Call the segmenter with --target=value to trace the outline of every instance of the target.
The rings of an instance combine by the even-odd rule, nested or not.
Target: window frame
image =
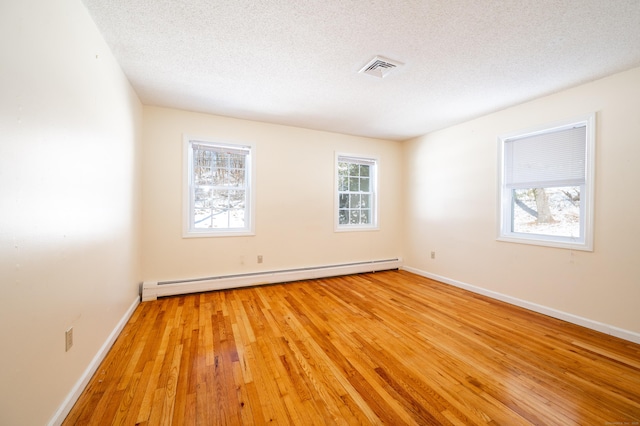
[[[594,220],[595,164],[595,137],[596,113],[591,113],[570,120],[566,120],[552,124],[539,126],[528,130],[515,132],[500,136],[498,140],[498,196],[497,241],[535,245],[585,251],[593,251]],[[510,141],[521,139],[533,136],[557,132],[582,125],[586,127],[585,156],[585,179],[584,184],[580,185],[580,224],[581,236],[577,238],[573,237],[557,236],[538,234],[520,233],[512,231],[513,206],[512,193],[513,189],[506,186],[506,172],[505,144]],[[555,186],[546,186],[550,188]]]
[[[185,134],[183,138],[183,205],[182,234],[183,238],[222,237],[245,236],[255,236],[255,146],[251,143],[241,143],[221,141],[208,138],[190,136]],[[235,150],[247,150],[248,153],[245,160],[246,184],[245,226],[241,228],[212,228],[200,229],[194,228],[194,188],[193,151],[192,147],[194,143]]]
[[[373,231],[379,230],[378,191],[379,158],[375,156],[337,152],[335,153],[334,172],[334,232]],[[340,195],[345,191],[340,191],[339,182],[339,162],[344,162],[352,159],[354,163],[358,161],[371,164],[370,175],[370,184],[371,204],[371,224],[359,224],[355,225],[349,224],[340,224]]]

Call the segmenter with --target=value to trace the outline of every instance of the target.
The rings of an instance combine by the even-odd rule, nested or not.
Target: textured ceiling
[[[455,124],[516,104],[640,65],[640,0],[421,0],[325,0],[321,1],[249,0],[82,0],[143,103],[322,130],[389,139],[402,140]],[[404,64],[382,79],[357,72],[377,54]]]

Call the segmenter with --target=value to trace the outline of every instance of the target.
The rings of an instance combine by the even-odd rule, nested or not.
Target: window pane
[[[348,177],[344,176],[339,176],[338,181],[338,187],[339,185],[338,191],[348,191],[349,180]]]
[[[228,225],[228,218],[227,209],[220,204],[220,200],[214,200],[207,200],[207,204],[211,206],[209,209],[199,209],[195,210],[194,221],[194,225],[196,229],[213,228],[226,228]]]
[[[224,154],[225,156],[228,160],[228,167],[233,168],[244,168],[246,155],[235,153],[227,153],[229,154]]]
[[[361,195],[361,207],[364,208],[370,208],[371,206],[370,200],[371,196],[372,195],[365,194],[363,195]]]
[[[569,187],[541,188],[515,189],[512,192],[512,207],[513,211],[512,232],[563,237],[580,237],[580,200],[581,186],[571,186]]]
[[[244,227],[245,221],[244,219],[245,213],[244,209],[233,209],[229,211],[229,226],[232,228],[240,228]]]
[[[205,227],[212,228],[228,228],[229,222],[228,214],[228,210],[224,210],[213,213],[209,226]]]
[[[195,168],[194,184],[199,185],[210,185],[212,177],[212,172],[210,167],[199,166]]]
[[[228,192],[228,207],[232,209],[245,209],[245,191],[241,190],[232,190]]]
[[[212,216],[210,210],[196,210],[194,217],[194,226],[196,229],[211,228],[211,218]]]
[[[360,165],[360,176],[365,177],[369,177],[370,175],[370,170],[369,172],[370,166],[368,165]]]
[[[350,163],[349,166],[349,175],[352,176],[359,176],[359,165],[357,164]]]
[[[245,168],[231,168],[226,171],[225,177],[225,181],[226,185],[231,186],[240,187],[244,187],[245,183]]]
[[[359,208],[360,206],[360,198],[361,196],[357,194],[351,194],[350,197],[350,205],[349,207],[353,209],[355,208]]]
[[[339,162],[338,165],[338,172],[339,176],[347,176],[348,174],[348,163],[344,162]]]
[[[212,172],[212,165],[211,156],[209,152],[197,150],[194,153],[194,157],[193,161],[194,165],[194,182],[197,184],[211,184]]]
[[[339,210],[339,224],[343,224],[341,225],[347,224],[349,223],[349,219],[348,210],[344,209],[340,209],[342,210]]]
[[[212,153],[215,157],[213,158],[212,167],[202,167],[196,168],[196,184],[201,183],[210,184],[216,186],[237,186],[244,187],[246,175],[245,168],[245,158],[241,155],[234,154]]]
[[[354,192],[358,192],[360,187],[359,182],[359,178],[355,177],[350,177],[349,180],[349,191]]]
[[[370,222],[370,210],[366,209],[362,209],[360,214],[361,218],[361,223],[364,224],[369,224]]]
[[[358,224],[360,223],[359,218],[359,211],[357,210],[354,210],[350,211],[350,224]]]
[[[339,208],[341,209],[350,207],[349,206],[349,195],[347,194],[340,194],[339,199]]]
[[[225,169],[221,168],[216,168],[213,174],[212,175],[211,183],[216,186],[224,186],[226,181],[228,180],[227,176],[229,172]]]
[[[360,178],[360,191],[364,192],[368,192],[371,190],[369,189],[370,179],[368,178]]]
[[[229,202],[229,191],[225,190],[211,190],[211,198],[212,204],[214,209],[219,212],[228,208]]]
[[[198,187],[196,187],[194,200],[198,205],[199,202],[199,205],[203,205],[204,200],[210,200],[211,196],[212,190],[208,188]]]
[[[196,210],[201,209],[199,210],[206,209],[210,209],[211,207],[211,200],[209,199],[199,199],[194,201],[194,206]]]

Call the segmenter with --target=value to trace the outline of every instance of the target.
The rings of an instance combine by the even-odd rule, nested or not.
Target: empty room
[[[1,0],[0,17],[0,425],[189,425],[240,424],[589,425],[640,424],[640,198],[634,185],[640,183],[640,4],[637,0],[479,1],[296,1]]]

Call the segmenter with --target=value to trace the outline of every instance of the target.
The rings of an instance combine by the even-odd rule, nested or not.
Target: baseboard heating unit
[[[289,282],[361,273],[398,269],[402,266],[401,259],[391,259],[302,268],[219,276],[184,280],[162,281],[148,281],[143,283],[142,290],[142,302],[155,300],[159,297],[210,291],[259,285]]]

